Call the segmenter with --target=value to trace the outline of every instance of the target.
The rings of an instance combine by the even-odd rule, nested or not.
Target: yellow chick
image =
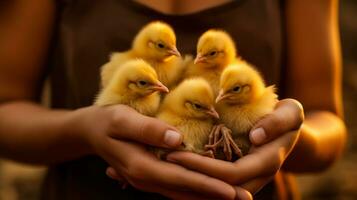
[[[132,47],[130,50],[123,52],[117,52],[112,54],[109,62],[103,65],[101,70],[102,86],[105,87],[109,82],[115,71],[120,65],[129,60],[137,58],[143,59],[153,67],[157,73],[160,81],[165,85],[169,87],[173,86],[177,81],[183,72],[184,65],[179,52],[176,47],[176,37],[174,31],[168,24],[159,21],[150,23],[142,28],[136,36],[133,42]]]
[[[214,107],[215,102],[212,90],[208,82],[201,78],[196,78],[194,79],[187,79],[178,85],[174,90],[167,94],[163,102],[157,117],[158,118],[175,127],[183,134],[183,146],[178,150],[188,151],[206,155],[204,147],[208,142],[209,135],[215,120],[219,118],[219,116]],[[156,153],[159,157],[163,157],[161,156],[168,152],[160,148]]]
[[[221,74],[225,67],[232,63],[237,59],[235,43],[229,34],[223,31],[219,30],[208,30],[200,37],[197,46],[197,55],[194,61],[188,65],[186,70],[185,77],[202,77],[208,81],[213,89],[215,95],[219,94],[218,93],[219,87],[219,82]]]
[[[160,102],[160,95],[155,91],[165,92],[169,92],[168,88],[161,83],[158,79],[157,75],[154,69],[147,63],[144,60],[138,59],[132,60],[125,63],[117,70],[115,72],[112,79],[110,81],[107,86],[102,89],[96,99],[95,104],[101,106],[117,104],[122,104],[127,105],[133,108],[144,115],[153,116],[155,115],[158,109]]]
[[[237,64],[230,65],[223,72],[220,81],[220,89],[219,94],[216,99],[216,108],[220,116],[220,122],[227,127],[222,129],[222,125],[212,132],[210,143],[209,147],[215,152],[219,144],[223,143],[224,151],[227,160],[232,160],[231,149],[229,148],[233,148],[235,154],[239,157],[246,154],[249,150],[251,145],[249,138],[249,133],[251,129],[260,118],[269,113],[272,112],[278,100],[276,95],[274,86],[266,87],[263,79],[258,71],[257,71],[247,63],[242,61]]]

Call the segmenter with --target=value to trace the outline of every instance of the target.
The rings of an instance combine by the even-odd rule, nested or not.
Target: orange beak
[[[207,58],[201,54],[199,53],[198,53],[194,61],[194,64],[203,63],[205,62]]]
[[[226,93],[222,90],[220,90],[218,96],[216,98],[215,102],[217,103],[224,99],[228,98],[230,95],[231,94],[224,94]]]
[[[181,55],[176,46],[173,47],[167,51],[170,55],[175,55],[173,56],[181,57]]]
[[[211,107],[210,109],[206,111],[207,114],[215,118],[215,119],[219,119],[219,115],[215,109],[213,108],[215,107]]]
[[[159,82],[154,85],[152,87],[153,90],[162,92],[167,93],[169,92],[169,89],[164,85],[160,82]]]

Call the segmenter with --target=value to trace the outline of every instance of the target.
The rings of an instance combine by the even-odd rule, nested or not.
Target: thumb
[[[146,116],[143,115],[130,108],[131,109],[127,109],[127,108],[119,112],[119,117],[115,117],[119,120],[115,120],[114,130],[112,131],[110,136],[114,138],[121,139],[127,139],[158,147],[171,148],[175,148],[181,145],[183,139],[181,134],[173,127],[158,119]]]
[[[251,141],[254,145],[262,145],[267,143],[277,138],[286,133],[294,130],[298,130],[303,122],[304,118],[304,113],[302,105],[298,101],[291,99],[285,99],[278,102],[275,109],[272,113],[268,114],[258,121],[256,125],[252,129],[249,136]]]

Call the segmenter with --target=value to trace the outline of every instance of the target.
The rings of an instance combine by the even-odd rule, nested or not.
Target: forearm
[[[51,164],[65,161],[77,158],[84,155],[88,154],[89,150],[83,139],[82,134],[76,126],[76,124],[70,124],[70,120],[73,116],[73,112],[64,110],[50,110],[29,102],[12,102],[14,103],[0,104],[0,157],[4,157],[23,162],[27,162],[37,164]]]
[[[283,169],[287,171],[296,172],[311,172],[320,171],[330,166],[341,154],[344,148],[346,139],[346,128],[343,121],[335,114],[321,111],[307,114],[304,122],[301,128],[300,136],[295,147],[285,162]]]

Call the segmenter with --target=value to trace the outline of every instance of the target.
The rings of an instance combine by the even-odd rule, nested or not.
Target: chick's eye
[[[202,106],[196,103],[193,104],[196,109],[201,109],[202,107]]]
[[[158,43],[157,46],[158,48],[162,49],[166,46],[164,44],[160,43]]]
[[[143,86],[147,85],[147,82],[142,80],[140,80],[139,83],[139,85]]]
[[[239,87],[241,86],[237,86],[232,89],[234,92],[239,92],[241,88]]]
[[[208,54],[211,56],[215,56],[217,53],[217,51],[213,51]]]

